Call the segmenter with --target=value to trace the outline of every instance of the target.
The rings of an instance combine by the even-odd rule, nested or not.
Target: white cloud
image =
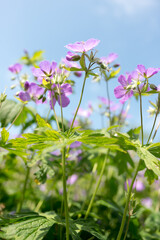
[[[98,2],[98,6],[96,6],[96,11],[98,15],[105,15],[111,12],[116,16],[120,16],[124,15],[131,16],[135,16],[138,14],[146,14],[146,11],[150,10],[158,5],[159,5],[159,0],[102,0]]]

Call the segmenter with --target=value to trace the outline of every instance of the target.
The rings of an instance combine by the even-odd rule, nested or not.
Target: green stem
[[[117,240],[120,240],[122,235],[126,219],[126,217],[129,205],[131,195],[134,182],[138,173],[141,162],[141,159],[140,159],[135,172],[130,186],[129,188],[129,192],[128,193],[126,202],[124,211],[121,224],[119,232],[117,238]],[[142,147],[143,145],[143,122],[142,107],[142,101],[140,89],[137,90],[139,90],[140,102],[140,111],[141,121],[141,125],[142,141]]]
[[[109,126],[111,126],[111,114],[110,103],[110,99],[109,90],[108,81],[106,81],[107,97],[108,99],[109,115]]]
[[[58,89],[59,94],[60,98],[60,102],[61,114],[62,128],[63,133],[64,131],[64,126],[63,119],[63,115],[62,102],[61,93],[60,88],[57,87]]]
[[[21,200],[17,208],[17,213],[21,212],[22,206],[24,201],[26,189],[29,176],[30,170],[30,169],[31,168],[27,167],[26,175],[23,187],[22,196]]]
[[[90,201],[88,208],[85,215],[85,220],[87,218],[89,214],[94,201],[96,195],[100,184],[101,182],[102,177],[104,172],[107,161],[107,157],[105,157],[102,168],[100,174],[98,181],[96,185],[95,190]]]
[[[89,67],[88,69],[85,73],[85,75],[82,88],[81,94],[78,106],[77,107],[74,117],[72,121],[71,126],[69,130],[69,134],[72,129],[77,115],[79,108],[80,107],[83,95],[85,85],[87,77],[87,74],[89,70]]]
[[[142,142],[142,147],[143,145],[143,120],[142,107],[142,98],[140,90],[139,89],[140,103],[140,109],[141,123],[141,128]]]
[[[62,153],[62,164],[63,180],[63,195],[64,203],[65,213],[66,229],[66,240],[69,240],[69,217],[68,204],[67,193],[66,178],[66,168],[65,164],[66,166],[65,157],[65,148],[63,148]]]
[[[151,142],[153,141],[155,137],[159,127],[160,127],[160,121],[158,125],[159,126],[157,126],[153,136]]]
[[[19,112],[16,116],[11,124],[8,128],[7,131],[11,128],[21,113],[23,111],[24,105],[23,105]]]
[[[129,226],[130,218],[131,217],[129,213],[129,215],[127,223],[125,235],[123,240],[125,240],[127,236]]]
[[[147,144],[148,144],[152,135],[155,125],[159,111],[159,107],[158,107],[155,117],[154,121],[150,134],[148,138]]]
[[[60,128],[58,120],[54,106],[53,102],[53,98],[52,91],[51,92],[51,102],[54,114],[56,121],[58,129],[60,132]]]
[[[121,239],[121,235],[122,235],[126,219],[126,217],[128,209],[129,204],[132,191],[133,185],[137,175],[141,161],[141,159],[138,164],[134,175],[131,183],[127,197],[127,198],[124,211],[121,224],[119,232],[117,238],[117,240],[120,240]]]

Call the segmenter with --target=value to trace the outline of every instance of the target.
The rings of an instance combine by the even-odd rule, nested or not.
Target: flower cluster
[[[160,71],[160,68],[150,68],[146,69],[144,65],[137,65],[137,66],[136,70],[126,76],[122,75],[119,76],[118,81],[120,84],[120,86],[118,86],[114,89],[114,93],[116,98],[121,99],[120,102],[123,103],[131,97],[133,96],[134,92],[141,92],[150,90],[149,87],[148,79],[156,74]]]

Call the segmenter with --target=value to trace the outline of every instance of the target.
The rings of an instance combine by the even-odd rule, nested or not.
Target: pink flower
[[[102,57],[100,58],[100,62],[105,63],[103,64],[107,65],[111,63],[118,58],[118,55],[115,53],[111,53],[106,57]]]
[[[99,44],[100,40],[95,39],[91,38],[84,42],[85,41],[77,42],[73,43],[75,44],[69,44],[65,46],[68,49],[75,52],[82,52],[80,53],[86,52],[92,49]]]
[[[151,77],[160,71],[160,68],[150,68],[146,69],[144,65],[137,65],[137,69],[136,70],[139,74],[145,78],[150,78]]]
[[[41,68],[34,68],[33,66],[32,71],[32,72],[35,77],[37,77],[37,80],[41,83],[43,78],[50,77],[52,76],[55,71],[57,64],[57,63],[53,61],[51,64],[50,62],[45,60],[45,61],[40,62],[39,67]]]
[[[72,93],[72,89],[71,85],[66,83],[67,84],[53,84],[52,87],[53,90],[51,91],[53,92],[49,91],[50,105],[50,106],[52,110],[53,106],[55,106],[57,100],[58,102],[58,103],[61,107],[61,101],[62,103],[62,107],[67,107],[69,105],[70,101],[68,97],[66,97]],[[51,99],[51,95],[52,93],[52,97]]]
[[[123,103],[129,99],[127,98],[131,98],[129,97],[133,96],[133,90],[129,89],[128,90],[128,86],[132,83],[132,76],[130,75],[127,76],[127,79],[124,75],[120,75],[118,79],[118,81],[121,85],[116,87],[114,90],[115,97],[119,99],[120,98],[121,98],[120,102]]]
[[[15,64],[10,66],[10,67],[7,69],[13,73],[18,74],[22,69],[22,65],[18,63]]]

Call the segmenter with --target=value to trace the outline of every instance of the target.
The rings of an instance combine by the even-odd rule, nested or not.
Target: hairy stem
[[[82,101],[83,94],[86,81],[87,77],[87,72],[85,72],[85,75],[82,88],[81,94],[78,106],[77,107],[74,117],[72,121],[71,126],[69,132],[70,134],[70,132],[73,127],[77,114]]]
[[[153,136],[151,142],[153,141],[157,133],[158,129],[160,126],[160,121],[158,125],[159,126],[157,126]]]
[[[65,214],[66,230],[66,239],[69,240],[69,217],[68,204],[67,193],[66,178],[66,168],[65,153],[65,148],[63,148],[62,153],[62,164],[63,180],[63,196],[64,202]]]
[[[106,81],[106,85],[107,95],[108,101],[109,115],[109,126],[111,126],[111,115],[110,102],[110,97],[109,90],[108,81]]]
[[[51,101],[52,107],[56,121],[58,129],[60,132],[60,128],[58,120],[54,106],[53,102],[53,98],[52,91],[51,92]]]
[[[139,169],[140,163],[141,162],[140,160],[138,164],[134,175],[130,186],[129,188],[129,192],[128,193],[126,202],[124,211],[121,224],[119,232],[117,238],[117,240],[121,240],[121,238],[123,231],[126,219],[126,217],[128,209],[129,204],[132,191],[133,185],[137,175]]]
[[[124,211],[121,224],[119,232],[117,238],[117,240],[121,240],[121,238],[123,231],[126,219],[126,217],[129,205],[131,195],[134,182],[135,182],[136,177],[138,173],[141,162],[141,159],[140,159],[134,174],[131,184],[129,188],[129,192],[128,193],[126,202]],[[140,110],[141,122],[141,126],[142,142],[142,147],[143,145],[143,122],[142,107],[142,101],[140,89],[139,88],[140,104]],[[127,232],[126,233],[127,235]]]
[[[150,134],[148,138],[147,144],[148,144],[152,135],[155,125],[159,111],[159,106],[156,112],[155,118],[153,124]]]
[[[24,106],[25,105],[23,105],[19,112],[16,116],[11,124],[8,128],[7,131],[11,128],[17,119],[20,115],[23,110]]]
[[[61,93],[60,88],[59,86],[58,90],[60,98],[60,102],[61,114],[62,128],[63,133],[64,131],[64,126],[63,119],[63,115],[62,102]]]

